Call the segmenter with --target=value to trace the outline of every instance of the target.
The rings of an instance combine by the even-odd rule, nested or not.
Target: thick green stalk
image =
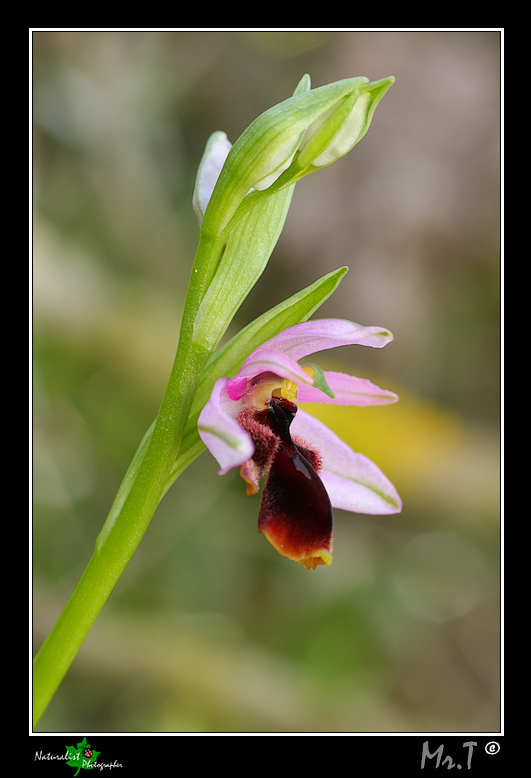
[[[37,724],[76,655],[92,625],[134,552],[160,499],[174,481],[205,448],[197,433],[197,414],[208,398],[215,380],[222,375],[233,375],[248,352],[282,329],[309,318],[337,287],[347,269],[343,267],[321,279],[261,316],[245,328],[213,356],[203,372],[192,404],[177,458],[173,447],[182,423],[182,412],[175,420],[173,403],[180,398],[189,407],[191,392],[179,380],[178,357],[157,419],[145,435],[127,472],[104,526],[97,539],[94,553],[82,577],[58,620],[34,661],[34,726]],[[207,356],[203,353],[197,359],[196,368]]]
[[[213,236],[203,231],[195,258],[183,314],[179,343],[171,375],[154,425],[143,441],[127,473],[105,524],[97,539],[95,550],[87,568],[59,619],[37,655],[34,664],[34,699],[36,724],[58,687],[93,623],[132,556],[171,480],[175,478],[175,461],[201,375],[224,329],[212,340],[196,337],[195,327],[202,302],[216,272],[226,243],[226,238]],[[279,198],[274,220],[282,223],[257,254],[266,253],[266,261],[277,239],[287,211],[284,201],[289,205],[290,192]],[[256,209],[257,225],[267,214],[273,221],[273,213],[268,205]],[[185,457],[186,465],[180,464],[179,473],[192,460]],[[234,313],[232,309],[227,315],[227,325]],[[198,447],[194,450],[193,459],[202,449]],[[253,234],[253,222],[248,228]]]
[[[210,351],[193,343],[193,322],[222,250],[219,243],[213,242],[206,247],[200,243],[187,298],[179,346],[172,371],[158,415],[150,435],[146,435],[132,466],[129,470],[107,521],[97,541],[94,553],[82,577],[58,620],[34,660],[34,726],[36,725],[63,678],[92,625],[137,547],[164,493],[183,433],[193,398],[202,372],[210,356]]]

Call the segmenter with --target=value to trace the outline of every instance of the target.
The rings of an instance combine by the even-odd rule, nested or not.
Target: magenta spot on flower
[[[236,376],[228,380],[227,384],[226,389],[228,395],[231,400],[236,401],[240,400],[244,394],[247,383],[247,378],[243,376]]]

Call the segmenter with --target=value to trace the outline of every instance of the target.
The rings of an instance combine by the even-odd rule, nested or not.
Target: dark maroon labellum
[[[296,444],[291,438],[290,427],[298,407],[286,399],[273,397],[269,402],[269,407],[260,420],[269,427],[281,441],[272,462],[263,495],[259,518],[259,528],[282,554],[299,561],[311,558],[321,550],[330,552],[333,520],[332,508],[328,494],[315,469],[316,457],[311,451]]]

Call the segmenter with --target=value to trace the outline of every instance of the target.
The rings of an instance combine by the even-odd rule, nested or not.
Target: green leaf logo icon
[[[68,766],[76,768],[76,773],[74,774],[74,778],[78,775],[80,769],[92,769],[93,765],[97,760],[97,758],[101,752],[93,750],[85,737],[76,747],[67,745],[66,748],[68,759],[66,763]]]

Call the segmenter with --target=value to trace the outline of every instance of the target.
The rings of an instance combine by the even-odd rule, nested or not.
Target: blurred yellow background
[[[334,565],[311,572],[283,558],[257,532],[258,498],[247,498],[236,471],[218,478],[216,462],[205,452],[165,496],[143,540],[39,725],[39,731],[158,732],[488,732],[500,729],[500,473],[499,450],[500,376],[500,33],[485,31],[99,31],[33,31],[34,253],[34,638],[37,651],[81,574],[136,446],[155,416],[174,357],[185,291],[199,233],[191,202],[195,171],[210,132],[224,129],[232,143],[258,114],[290,95],[304,72],[316,87],[348,76],[397,77],[378,108],[368,134],[346,158],[298,183],[283,235],[263,276],[236,317],[231,332],[326,273],[347,264],[351,272],[317,314],[390,328],[396,340],[382,351],[354,346],[318,356],[321,366],[366,376],[401,395],[398,405],[368,408],[314,407],[314,411],[358,451],[370,456],[394,482],[405,503],[401,515],[372,518],[336,511]]]

